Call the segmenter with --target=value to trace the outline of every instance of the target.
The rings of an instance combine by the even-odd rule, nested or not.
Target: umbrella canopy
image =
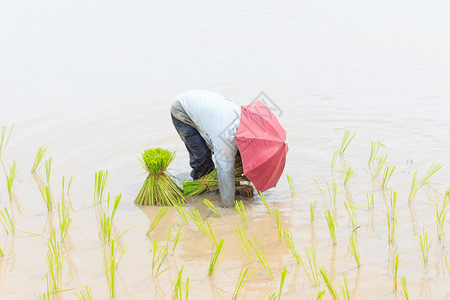
[[[241,107],[241,112],[240,123],[235,137],[242,159],[244,174],[254,185],[260,193],[272,187],[275,187],[284,169],[288,147],[286,139],[286,132],[282,127],[273,113],[259,100],[251,104]]]

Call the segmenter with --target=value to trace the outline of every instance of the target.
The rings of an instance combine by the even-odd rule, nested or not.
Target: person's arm
[[[235,156],[237,152],[237,145],[222,140],[221,142],[215,144],[215,165],[217,170],[218,178],[219,188],[222,204],[227,207],[233,207],[235,198],[235,171],[234,164]]]

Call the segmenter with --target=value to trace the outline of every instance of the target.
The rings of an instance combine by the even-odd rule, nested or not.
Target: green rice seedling
[[[58,201],[58,215],[60,230],[60,241],[62,242],[64,241],[66,236],[72,220],[69,215],[70,208],[69,205],[68,201],[63,198],[62,197],[59,203]]]
[[[284,236],[283,241],[285,245],[286,245],[297,263],[297,264],[301,264],[302,262],[300,255],[298,251],[295,247],[295,245],[293,239],[292,232],[288,231],[285,231],[283,232]]]
[[[367,192],[366,194],[367,204],[368,210],[373,210],[374,208],[374,193],[372,192]]]
[[[250,245],[253,249],[258,258],[258,259],[265,269],[269,277],[269,279],[273,279],[273,275],[268,261],[261,244],[258,238],[254,238],[254,240],[255,246],[249,239],[249,243]]]
[[[243,226],[246,228],[248,228],[248,222],[245,207],[242,200],[240,201],[235,201],[235,207],[243,223]]]
[[[85,286],[83,290],[80,291],[75,293],[75,296],[80,300],[93,300],[93,296],[91,287],[89,286]]]
[[[381,185],[382,188],[386,188],[387,185],[392,176],[393,173],[395,169],[395,166],[389,167],[390,166],[385,166],[385,167],[382,180]]]
[[[95,173],[94,194],[94,204],[98,204],[102,202],[108,180],[108,171],[99,171]]]
[[[399,254],[396,253],[396,251],[393,251],[392,264],[392,278],[393,290],[396,291],[397,291],[397,287],[398,279],[397,281],[399,262]]]
[[[383,167],[384,167],[387,160],[388,155],[386,154],[384,155],[382,155],[378,160],[377,168],[375,174],[377,176],[379,176],[380,173]]]
[[[317,296],[316,299],[317,300],[321,300],[324,296],[326,292],[326,290],[324,289],[319,291]]]
[[[437,203],[436,206],[436,218],[437,236],[439,240],[441,240],[444,233],[444,226],[447,213],[448,206],[450,202],[450,195],[448,191],[444,196],[444,200],[441,209],[439,209],[439,205]]]
[[[178,243],[182,236],[183,236],[184,232],[182,232],[182,228],[180,226],[177,230],[175,237],[173,243],[172,241],[171,255],[174,255],[175,250]]]
[[[292,177],[287,174],[286,177],[287,175],[287,179],[289,186],[292,198],[294,195],[295,197],[295,189],[294,189]]]
[[[331,166],[331,170],[334,170],[335,165],[337,160],[338,154],[339,156],[339,151],[337,150],[335,150],[333,154],[333,156]]]
[[[10,172],[6,174],[6,178],[8,193],[10,201],[12,201],[12,189],[14,181],[19,171],[18,167],[16,163],[16,160],[14,159],[9,171]]]
[[[15,234],[15,224],[14,220],[11,215],[10,215],[8,210],[7,207],[4,207],[3,210],[0,210],[0,219],[7,234]]]
[[[406,278],[403,275],[400,280],[403,292],[403,294],[406,300],[409,300],[409,294],[407,288]]]
[[[208,220],[205,220],[204,223],[207,230],[207,235],[214,245],[217,246],[218,241],[217,232],[214,226],[214,231],[210,224]]]
[[[328,200],[323,190],[320,186],[320,185],[316,179],[314,181],[314,185],[317,191],[321,194],[322,198],[326,201],[328,201]]]
[[[358,268],[360,268],[360,258],[359,247],[358,245],[356,231],[353,231],[353,232],[349,240],[349,244],[348,249],[354,258]]]
[[[232,298],[232,300],[236,300],[238,296],[239,293],[242,289],[246,283],[252,276],[256,270],[254,268],[253,270],[249,272],[249,270],[247,266],[244,270],[244,267],[241,267],[241,268],[237,282],[234,291]]]
[[[253,260],[250,251],[250,244],[245,231],[242,227],[239,226],[234,228],[233,229],[234,234],[245,257],[248,263],[252,264]]]
[[[116,270],[126,250],[126,246],[121,252],[119,249],[117,241],[111,240],[109,244],[105,244],[103,251],[103,268],[105,275],[107,283],[109,295],[111,298],[115,298],[115,286]]]
[[[428,235],[423,228],[422,234],[423,235],[419,234],[420,245],[421,253],[421,257],[424,264],[426,264],[428,263],[429,251],[431,247],[431,240],[429,240]]]
[[[0,247],[0,257],[3,257],[5,254],[2,248],[1,249],[1,244]]]
[[[328,290],[331,295],[332,299],[336,300],[340,299],[339,295],[338,294],[330,279],[328,271],[323,267],[319,267],[319,270],[320,274],[325,282]]]
[[[313,223],[315,218],[315,214],[317,206],[317,200],[316,200],[312,202],[310,202],[308,203],[310,216],[311,223]]]
[[[350,167],[349,167],[346,172],[345,174],[344,185],[347,185],[351,177],[355,174],[352,168]]]
[[[51,166],[52,158],[51,157],[45,161],[46,173],[46,179],[48,186],[50,182]]]
[[[103,242],[108,242],[110,241],[112,237],[113,223],[113,219],[116,212],[122,196],[122,194],[120,194],[115,198],[113,206],[110,212],[110,196],[108,193],[107,209],[100,218],[100,235]]]
[[[393,216],[397,209],[396,210],[397,196],[397,192],[395,191],[391,191],[390,194],[390,206],[391,216]]]
[[[283,229],[282,224],[280,220],[279,214],[279,210],[275,210],[275,216],[278,232],[279,237],[281,241],[282,243],[283,241]]]
[[[53,204],[51,192],[49,186],[45,186],[41,188],[40,186],[39,188],[41,195],[47,208],[47,211],[51,211],[53,208]]]
[[[166,259],[168,255],[168,245],[167,245],[158,252],[158,241],[154,240],[153,246],[152,267],[152,274],[156,277],[157,277],[162,273],[168,269],[168,268],[161,270],[162,265]]]
[[[182,279],[182,275],[184,270],[184,265],[183,265],[178,273],[178,275],[174,285],[174,289],[172,297],[173,300],[183,300],[182,287],[181,283]],[[190,287],[189,282],[189,277],[186,278],[185,291],[185,298],[183,299],[187,300],[188,298],[189,291]]]
[[[354,231],[355,231],[358,226],[357,222],[357,218],[354,206],[350,203],[350,199],[348,202],[344,202],[344,205],[349,217],[349,220],[351,224]]]
[[[335,220],[329,208],[325,212],[325,214],[329,230],[331,238],[332,238],[333,245],[337,245],[336,234],[335,229],[336,231],[335,224]]]
[[[156,227],[159,222],[164,216],[167,212],[168,208],[166,207],[162,207],[155,218],[154,219],[151,224],[150,227],[147,232],[146,235],[149,235]]]
[[[267,201],[267,199],[264,193],[259,193],[259,195],[268,213],[272,212],[271,211],[270,207]]]
[[[410,202],[415,198],[416,194],[420,188],[419,180],[418,180],[417,176],[417,172],[414,172],[413,175],[411,187],[410,192],[408,198],[408,202]]]
[[[443,165],[439,163],[434,162],[430,167],[425,174],[420,180],[420,182],[419,182],[421,186],[425,185],[430,184],[429,180],[435,173],[441,169]]]
[[[304,250],[305,254],[307,258],[308,262],[309,272],[306,265],[305,265],[302,260],[301,264],[306,274],[310,281],[313,285],[319,285],[319,275],[320,271],[317,266],[316,252],[316,248],[314,247],[308,248],[310,247],[305,247]]]
[[[284,267],[281,274],[280,282],[280,286],[278,294],[278,299],[281,299],[282,292],[285,280],[287,275],[287,271],[286,267]]]
[[[190,215],[186,208],[184,204],[181,204],[179,205],[176,204],[174,205],[180,217],[183,222],[183,223],[187,225],[189,222],[189,215]]]
[[[371,164],[373,164],[374,161],[377,156],[377,155],[379,151],[383,146],[384,149],[384,145],[379,141],[377,142],[373,142],[372,140],[371,145],[371,150],[368,163]]]
[[[211,257],[210,264],[208,274],[210,276],[212,276],[218,265],[222,259],[224,254],[223,252],[221,256],[220,255],[223,247],[224,241],[224,239],[221,239],[216,247],[213,246],[214,249],[215,247],[215,252],[214,250]]]
[[[10,128],[8,134],[7,132],[7,128],[6,126],[2,126],[2,131],[0,143],[0,156],[2,153],[6,148],[9,142],[12,132],[14,128],[14,124],[12,124]]]
[[[208,231],[202,218],[198,210],[194,209],[193,208],[189,214],[189,215],[191,219],[192,220],[199,230],[201,232],[206,236],[210,236],[208,235]]]
[[[63,257],[60,248],[60,243],[56,239],[55,231],[50,238],[48,246],[48,250],[46,259],[49,272],[48,273],[49,278],[51,283],[51,289],[52,293],[57,293],[61,288],[62,279]]]
[[[40,147],[37,153],[33,164],[31,170],[31,172],[35,172],[35,171],[39,165],[42,160],[43,156],[44,155],[47,148],[48,147],[42,148],[44,147]]]
[[[344,154],[345,151],[348,146],[355,136],[356,134],[351,132],[346,129],[343,136],[339,150],[340,155],[341,154]]]
[[[392,211],[386,211],[387,215],[388,233],[388,240],[389,242],[393,242],[395,235],[397,218],[398,214],[398,211],[390,212]]]
[[[210,208],[211,210],[216,216],[220,216],[220,214],[216,207],[207,199],[204,199],[203,202],[206,206],[208,206],[209,210]]]
[[[349,289],[348,277],[347,274],[343,274],[344,284],[344,286],[342,287],[340,287],[343,298],[343,299],[348,300],[350,300],[351,299]]]
[[[62,176],[62,185],[61,194],[64,195],[64,194],[68,195],[70,190],[73,179],[73,177],[72,175],[68,183],[67,187],[66,189],[65,182],[65,178],[66,177]]]

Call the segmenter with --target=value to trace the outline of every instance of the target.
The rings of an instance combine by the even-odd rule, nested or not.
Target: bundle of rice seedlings
[[[171,206],[182,203],[184,201],[184,197],[182,191],[166,172],[166,170],[174,158],[174,153],[167,149],[156,148],[152,149],[148,149],[142,153],[142,162],[144,169],[149,173],[140,191],[135,200],[135,203],[139,205],[154,205]]]
[[[188,181],[183,181],[183,190],[185,196],[193,196],[198,195],[205,192],[215,190],[219,188],[217,169],[196,180]],[[249,182],[248,178],[243,175],[243,168],[240,156],[237,156],[234,163],[235,171],[236,193],[245,197],[252,197],[254,194],[254,188]]]

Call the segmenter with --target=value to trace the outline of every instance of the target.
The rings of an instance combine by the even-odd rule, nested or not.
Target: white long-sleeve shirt
[[[220,194],[222,202],[225,206],[230,207],[234,206],[235,192],[235,175],[234,160],[238,149],[235,137],[240,119],[240,107],[221,95],[212,91],[200,90],[192,90],[177,95],[174,99],[171,110],[172,115],[179,120],[197,129],[214,155],[215,166],[217,170]]]

